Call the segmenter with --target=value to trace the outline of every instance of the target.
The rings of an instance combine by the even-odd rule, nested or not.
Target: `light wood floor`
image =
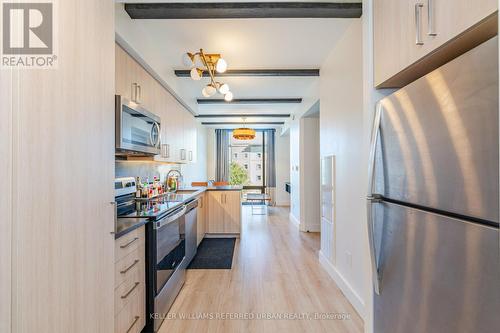
[[[243,230],[241,239],[237,241],[231,270],[188,270],[185,284],[170,311],[171,318],[165,319],[159,333],[184,332],[295,332],[363,332],[362,320],[318,262],[319,234],[301,233],[288,219],[289,210],[284,208],[269,208],[269,216],[251,216],[249,206],[243,208]],[[178,319],[182,316],[197,316],[201,314],[216,316],[220,314],[248,314],[255,317],[249,320],[227,319]],[[256,319],[259,314],[281,315],[288,314],[295,316],[302,314],[309,314],[311,319],[280,320]],[[315,313],[328,314],[347,314],[351,317],[347,320],[325,319],[314,319]]]

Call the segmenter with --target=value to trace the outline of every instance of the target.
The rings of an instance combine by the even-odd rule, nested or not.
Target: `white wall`
[[[290,216],[291,220],[297,224],[299,224],[300,218],[300,119],[296,119],[290,123],[290,179],[291,185],[290,208]]]
[[[181,171],[183,175],[185,185],[190,186],[192,182],[207,181],[208,179],[208,155],[207,151],[208,147],[207,140],[208,136],[208,132],[207,128],[200,124],[197,124],[197,158],[196,163],[187,164],[181,165]]]
[[[300,164],[299,168],[300,174],[300,195],[301,199],[300,204],[300,231],[320,232],[320,138],[319,134],[320,130],[319,116],[314,117],[305,117],[300,119]]]
[[[320,88],[320,142],[321,156],[335,155],[336,210],[334,228],[336,235],[332,239],[335,256],[331,261],[320,253],[320,258],[341,289],[362,316],[365,312],[367,281],[366,277],[369,273],[366,266],[366,259],[368,255],[366,239],[366,209],[367,157],[364,109],[363,108],[363,67],[362,20],[353,20],[344,34],[321,67]]]
[[[290,206],[290,194],[285,191],[285,183],[290,181],[290,135],[280,135],[280,130],[277,130],[275,140],[275,151],[276,173],[276,196],[275,200],[277,206]]]
[[[215,180],[216,178],[216,142],[215,129],[213,128],[207,128],[207,172],[208,180]]]

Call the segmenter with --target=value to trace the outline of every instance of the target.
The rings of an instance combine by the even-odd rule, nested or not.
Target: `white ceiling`
[[[231,19],[197,20],[131,20],[121,4],[116,4],[116,32],[168,85],[196,114],[225,113],[250,113],[254,114],[271,113],[288,113],[297,114],[303,112],[318,100],[318,77],[223,77],[218,80],[228,83],[235,98],[303,98],[303,104],[271,104],[249,105],[234,104],[218,105],[197,105],[196,98],[203,98],[200,91],[208,81],[208,77],[197,82],[187,78],[179,78],[174,75],[174,69],[186,69],[182,63],[182,54],[188,51],[195,52],[201,48],[208,53],[221,53],[226,60],[230,69],[286,69],[319,68],[347,27],[349,19]],[[223,118],[228,121],[242,121],[237,118]],[[215,119],[207,118],[202,121],[216,121]],[[273,118],[267,118],[268,121],[278,121]],[[219,94],[212,98],[223,98]]]

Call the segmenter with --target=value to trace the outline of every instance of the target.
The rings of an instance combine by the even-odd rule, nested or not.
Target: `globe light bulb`
[[[233,100],[233,93],[229,91],[225,94],[224,98],[226,102],[229,102]]]
[[[224,83],[225,84],[220,85],[218,90],[219,90],[220,93],[224,95],[228,93],[229,91],[229,85]]]
[[[224,73],[227,69],[227,65],[226,61],[222,58],[219,58],[216,64],[216,71],[219,73]]]
[[[197,81],[201,79],[201,75],[199,70],[197,70],[199,69],[195,67],[191,69],[190,74],[191,78],[196,81]]]
[[[216,92],[216,88],[211,85],[206,85],[202,90],[202,95],[207,98],[213,96]]]

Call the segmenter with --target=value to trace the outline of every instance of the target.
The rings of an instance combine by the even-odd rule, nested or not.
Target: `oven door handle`
[[[186,211],[186,207],[185,204],[182,208],[172,213],[164,218],[160,220],[155,222],[154,225],[155,229],[161,229],[162,227],[171,223],[178,219],[184,215]]]

